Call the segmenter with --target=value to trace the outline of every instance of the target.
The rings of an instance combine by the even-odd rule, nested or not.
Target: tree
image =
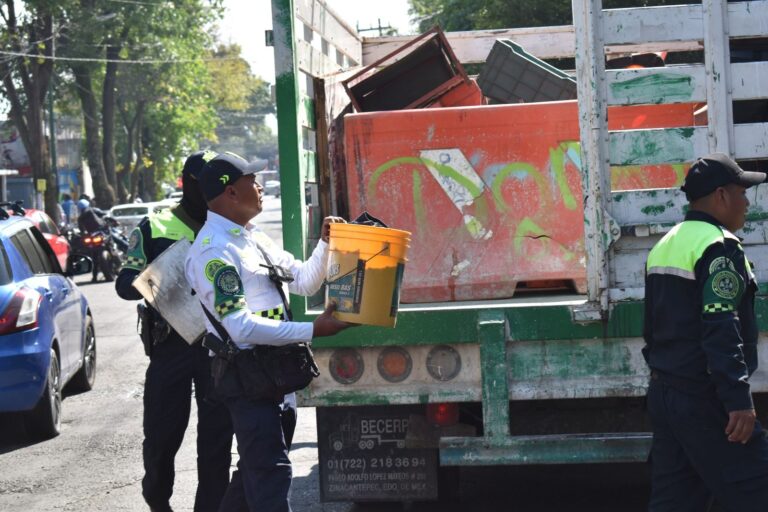
[[[34,180],[45,180],[46,188],[44,195],[46,212],[56,221],[60,220],[57,204],[58,187],[54,176],[51,172],[50,160],[44,125],[44,108],[54,67],[53,54],[55,41],[54,20],[60,2],[28,1],[22,5],[13,0],[4,0],[0,7],[0,17],[4,23],[0,28],[0,48],[9,53],[0,57],[0,76],[2,80],[2,89],[10,104],[10,117],[19,133],[30,160]]]
[[[572,24],[571,0],[542,0],[536,1],[506,0],[411,0],[409,12],[418,23],[421,31],[425,31],[437,24],[444,30],[451,31],[566,25]],[[679,0],[605,0],[602,7],[607,9],[636,6],[649,6],[679,3]]]
[[[85,126],[86,152],[94,181],[97,203],[103,207],[143,194],[153,199],[155,175],[161,176],[168,172],[170,166],[202,136],[212,132],[214,115],[210,107],[211,95],[200,85],[208,82],[204,62],[212,42],[205,29],[220,15],[220,0],[176,0],[172,2],[117,2],[105,4],[94,0],[75,0],[67,14],[69,21],[64,52],[69,59],[71,71],[70,83],[80,100]],[[161,133],[172,129],[181,130],[185,135]],[[160,126],[153,124],[162,118]]]
[[[216,130],[216,139],[213,143],[213,149],[220,151],[228,150],[237,152],[248,158],[255,157],[273,159],[277,152],[277,139],[270,129],[264,125],[264,116],[275,113],[275,107],[271,97],[269,84],[252,74],[249,64],[240,57],[241,50],[238,45],[220,45],[212,54],[212,59],[209,64],[210,72],[213,77],[212,90],[220,122]],[[227,77],[226,81],[220,78]]]

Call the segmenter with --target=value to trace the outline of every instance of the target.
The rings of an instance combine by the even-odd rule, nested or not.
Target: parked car
[[[71,246],[66,236],[59,229],[50,217],[44,212],[40,210],[29,208],[24,208],[21,201],[0,203],[0,206],[10,215],[17,215],[26,217],[31,220],[40,231],[53,250],[62,269],[66,269],[67,260],[71,252]]]
[[[264,194],[268,195],[272,195],[279,198],[280,196],[280,190],[281,188],[280,181],[276,180],[267,180],[264,185]]]
[[[154,211],[171,206],[169,203],[157,202],[149,202],[145,203],[131,203],[118,205],[114,206],[109,210],[108,215],[116,220],[126,235],[136,227],[142,219]]]
[[[86,257],[74,254],[69,257],[65,271],[61,269],[54,253],[42,234],[28,218],[0,214],[0,328],[0,413],[22,413],[27,432],[35,438],[50,438],[59,434],[61,425],[62,390],[67,383],[74,391],[87,391],[93,387],[96,375],[96,340],[91,312],[87,301],[69,276],[90,273],[93,261]]]

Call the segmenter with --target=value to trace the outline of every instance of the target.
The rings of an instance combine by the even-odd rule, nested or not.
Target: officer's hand
[[[326,244],[329,240],[330,232],[330,223],[347,223],[344,219],[340,217],[329,216],[324,219],[322,228],[321,233],[321,238]]]
[[[730,442],[738,442],[744,444],[748,442],[753,432],[756,414],[754,409],[732,411],[729,413],[729,421],[726,427],[725,432]]]
[[[313,337],[319,337],[330,336],[356,324],[353,324],[339,320],[333,317],[333,313],[336,308],[336,304],[332,303],[327,307],[323,313],[314,320],[313,325]]]

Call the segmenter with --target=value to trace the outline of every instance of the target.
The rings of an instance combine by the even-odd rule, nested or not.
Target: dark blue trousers
[[[154,346],[146,376],[144,395],[144,432],[143,453],[145,472],[142,484],[144,498],[153,510],[167,511],[173,490],[175,472],[174,459],[181,445],[189,421],[193,384],[198,413],[197,438],[197,453],[198,485],[194,508],[195,512],[217,511],[229,482],[233,428],[226,407],[222,404],[212,404],[204,400],[211,379],[209,351],[198,344],[190,346],[174,333],[164,343]]]
[[[651,452],[652,488],[649,512],[705,512],[712,496],[724,510],[738,512],[768,512],[768,441],[760,423],[756,422],[752,437],[747,444],[729,442],[725,433],[728,416],[714,391],[702,394],[691,394],[683,392],[657,380],[652,380],[648,393],[648,408],[653,428],[653,442]]]
[[[292,474],[291,464],[288,455],[296,424],[296,411],[295,398],[289,395],[283,403],[263,400],[253,400],[241,397],[228,400],[227,405],[231,414],[238,446],[239,460],[235,471],[220,508],[220,512],[290,512],[289,496]]]

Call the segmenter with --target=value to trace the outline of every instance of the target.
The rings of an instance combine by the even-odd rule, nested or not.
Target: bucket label
[[[390,313],[390,317],[395,317],[397,314],[399,309],[400,295],[400,289],[402,282],[404,271],[404,263],[398,263],[396,270],[396,276],[395,283],[392,296]]]
[[[359,313],[362,297],[363,284],[365,273],[365,261],[358,259],[356,268],[352,271],[343,275],[334,281],[328,284],[328,299],[337,304],[337,311],[347,313]]]

